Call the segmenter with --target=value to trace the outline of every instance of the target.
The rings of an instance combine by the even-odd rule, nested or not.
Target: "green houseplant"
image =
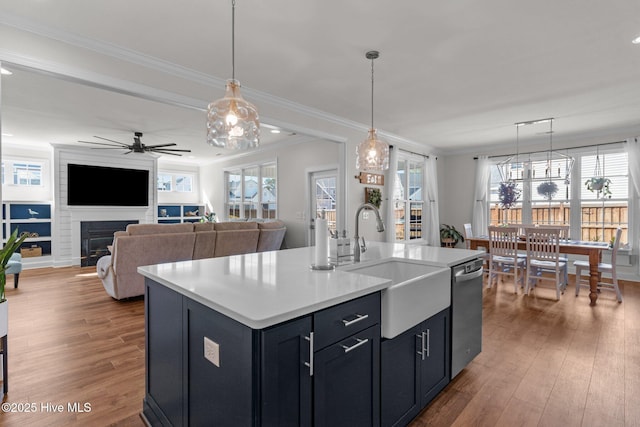
[[[611,192],[609,186],[611,183],[610,179],[605,177],[599,176],[594,176],[585,181],[585,185],[588,190],[593,192],[597,192],[598,198],[601,193],[603,197],[611,198],[612,193]]]
[[[440,228],[441,246],[455,246],[459,242],[464,242],[464,237],[454,226],[445,224],[441,224]]]

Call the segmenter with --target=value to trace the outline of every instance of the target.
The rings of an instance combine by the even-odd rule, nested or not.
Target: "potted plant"
[[[452,247],[456,246],[458,242],[464,242],[464,237],[454,226],[445,224],[441,224],[440,228],[441,246],[445,247],[448,246]]]
[[[517,188],[515,181],[505,181],[500,184],[499,189],[499,198],[501,206],[506,209],[510,209],[517,201],[521,194],[521,190]]]
[[[5,297],[6,273],[8,263],[11,257],[29,235],[27,234],[23,234],[19,236],[17,227],[10,236],[0,251],[0,337],[7,335],[8,327],[8,303]]]
[[[213,212],[205,212],[205,215],[201,217],[200,222],[218,222],[216,214]]]
[[[544,197],[548,200],[550,200],[554,197],[558,190],[558,187],[556,183],[552,181],[545,181],[538,185],[537,190],[538,194]]]
[[[365,190],[366,198],[366,202],[376,206],[376,208],[380,208],[382,197],[381,190],[377,188],[366,188]]]
[[[611,198],[612,193],[611,192],[609,186],[611,182],[609,178],[598,176],[594,176],[585,181],[585,185],[588,190],[593,192],[597,192],[597,196],[598,198],[602,192],[603,197]]]

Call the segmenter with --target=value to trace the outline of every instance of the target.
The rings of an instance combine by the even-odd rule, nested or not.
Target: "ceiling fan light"
[[[372,128],[369,130],[367,139],[361,142],[356,148],[356,168],[359,170],[372,172],[383,171],[389,169],[389,145],[377,137],[376,130]]]
[[[209,104],[207,118],[207,142],[211,145],[219,148],[242,149],[256,148],[259,144],[260,128],[258,113],[255,106],[244,100],[240,92],[240,85],[237,80],[229,79],[226,85],[226,92],[224,97]]]

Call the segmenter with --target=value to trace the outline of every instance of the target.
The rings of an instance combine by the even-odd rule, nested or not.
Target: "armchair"
[[[14,288],[18,288],[19,276],[22,270],[22,258],[21,254],[16,252],[10,258],[7,264],[7,268],[4,274],[14,274]]]

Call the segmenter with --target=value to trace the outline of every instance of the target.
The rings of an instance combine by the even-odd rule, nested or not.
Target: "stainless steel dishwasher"
[[[480,258],[454,267],[452,269],[452,328],[451,351],[451,380],[476,356],[480,353],[482,346],[482,320],[483,262]]]

